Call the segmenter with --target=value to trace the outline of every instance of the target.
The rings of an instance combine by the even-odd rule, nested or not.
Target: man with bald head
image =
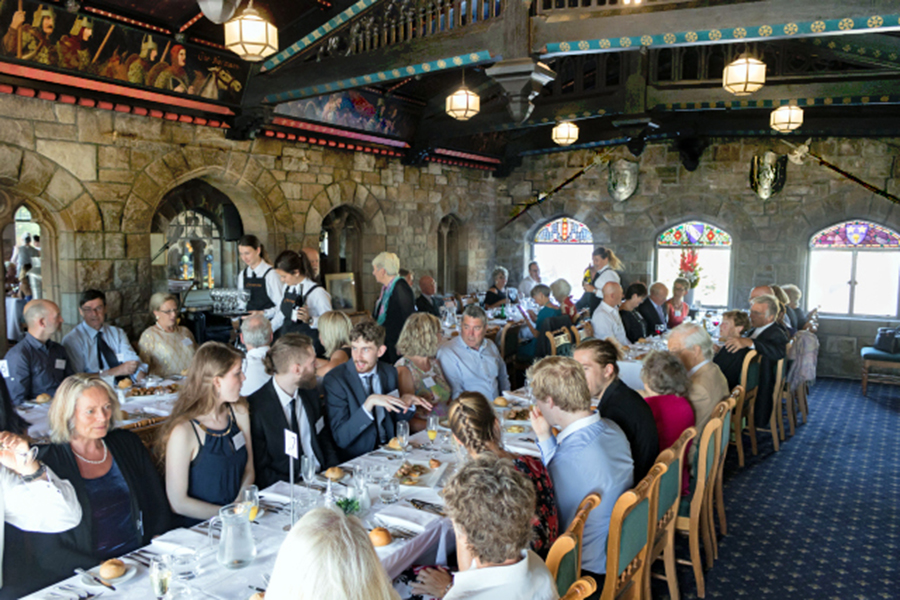
[[[421,293],[416,300],[416,311],[428,313],[440,317],[439,303],[440,299],[435,296],[436,290],[436,284],[433,277],[426,275],[419,279],[419,286]]]
[[[65,348],[60,344],[49,339],[56,333],[63,321],[57,304],[47,300],[39,299],[30,301],[24,308],[24,318],[28,329],[24,339],[7,352],[5,360],[0,361],[0,370],[5,377],[12,401],[16,405],[45,393],[53,396],[61,381],[73,373]]]
[[[664,305],[668,296],[668,288],[663,282],[654,282],[649,289],[649,294],[637,309],[644,318],[647,324],[648,335],[653,335],[665,330],[667,325],[667,317]]]
[[[308,258],[313,270],[314,274],[311,278],[319,283],[320,269],[320,254],[318,250],[310,247],[305,247],[301,250]]]
[[[629,344],[619,312],[619,306],[623,297],[623,291],[621,286],[618,282],[609,281],[602,287],[603,297],[594,312],[591,320],[595,338],[603,340],[611,337],[625,347]]]

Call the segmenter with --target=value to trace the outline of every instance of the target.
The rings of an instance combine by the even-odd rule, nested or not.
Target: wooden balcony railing
[[[536,14],[550,14],[555,12],[576,10],[581,11],[622,11],[626,9],[651,7],[666,5],[697,5],[697,0],[536,0]]]

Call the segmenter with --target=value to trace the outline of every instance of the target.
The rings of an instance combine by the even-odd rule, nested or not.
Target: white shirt
[[[595,338],[602,340],[612,336],[621,344],[627,346],[629,342],[626,335],[619,311],[602,300],[599,305],[595,310],[591,319]]]
[[[704,366],[710,362],[710,360],[705,360],[696,365],[688,371],[688,375],[689,379],[691,377]]]
[[[540,284],[541,282],[535,280],[529,275],[523,279],[518,288],[520,293],[520,301],[531,297],[531,291],[535,286]]]
[[[268,382],[272,375],[266,374],[263,360],[270,346],[265,346],[257,348],[249,349],[243,361],[242,370],[246,378],[241,388],[240,396],[247,397],[259,389]]]
[[[309,324],[313,329],[317,329],[318,318],[323,314],[332,310],[331,295],[321,286],[310,293],[309,290],[318,284],[313,280],[306,278],[301,283],[289,287],[288,291],[303,296],[308,293],[310,294],[304,299],[304,306],[307,307],[310,318]]]
[[[269,297],[275,306],[263,311],[264,316],[271,321],[273,331],[277,330],[283,324],[283,315],[281,311],[281,306],[284,294],[284,287],[274,268],[265,261],[260,261],[256,268],[252,269],[248,266],[240,271],[237,284],[238,289],[244,289],[244,279],[248,272],[252,272],[255,277],[262,277],[269,271],[265,278],[266,292]]]
[[[776,322],[773,320],[772,322],[760,327],[754,329],[754,330],[750,336],[749,335],[750,339],[755,339],[768,328]],[[753,348],[752,344],[750,348]]]
[[[311,438],[312,434],[302,401],[295,392],[294,396],[289,396],[275,381],[273,386],[282,405],[289,427],[291,426],[292,422],[290,411],[291,402],[296,399],[294,403],[299,430],[298,434],[302,450],[304,455],[312,459],[316,464],[315,472],[319,472],[321,466],[318,462],[311,444]]]
[[[617,272],[610,267],[607,266],[599,271],[593,284],[595,287],[595,295],[599,298],[603,298],[602,288],[606,283],[611,282],[620,283],[620,278]]]
[[[453,585],[444,600],[490,600],[505,599],[528,600],[557,600],[559,596],[556,583],[545,564],[532,550],[521,550],[522,560],[510,565],[473,568],[454,574]]]

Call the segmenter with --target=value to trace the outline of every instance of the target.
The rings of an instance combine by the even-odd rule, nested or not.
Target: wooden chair
[[[722,431],[722,420],[713,416],[704,428],[696,456],[696,472],[693,493],[690,499],[684,498],[679,508],[679,514],[675,523],[676,530],[689,536],[690,560],[677,559],[678,563],[692,566],[697,586],[697,597],[705,598],[705,582],[700,552],[700,537],[703,536],[703,541],[707,551],[707,569],[712,566],[713,557],[707,516],[705,511],[710,511],[709,500],[710,495],[708,488],[714,481],[720,448]]]
[[[660,479],[669,468],[664,464],[656,462],[647,475],[632,489],[621,495],[614,506],[610,521],[607,549],[606,577],[600,600],[613,600],[622,596],[641,598],[644,592],[651,543],[655,538],[658,508]]]
[[[571,356],[574,345],[574,337],[570,328],[563,327],[554,331],[548,331],[545,334],[549,341],[550,356],[556,356],[561,353],[566,356]]]
[[[757,455],[757,442],[754,423],[751,417],[751,405],[755,404],[757,396],[761,355],[754,350],[749,350],[745,356],[742,368],[741,383],[742,394],[737,400],[732,417],[732,430],[736,436],[732,442],[737,448],[739,466],[743,468],[745,463],[743,441],[744,420],[746,419],[751,436],[751,446],[753,454]]]
[[[546,561],[547,566],[556,581],[559,592],[565,594],[580,577],[581,571],[582,543],[584,525],[591,511],[600,505],[601,499],[600,494],[592,493],[585,497],[580,504],[572,521],[565,532],[557,538],[549,550]]]
[[[656,577],[667,580],[671,600],[679,600],[679,592],[675,560],[674,538],[675,534],[675,525],[681,499],[682,477],[686,458],[685,454],[688,443],[696,437],[696,428],[690,427],[681,434],[677,441],[660,454],[656,462],[667,466],[667,470],[660,479],[658,496],[657,521],[654,541],[648,554],[644,597],[649,600],[651,596],[650,587],[650,577]],[[664,559],[665,575],[652,574],[651,568],[655,561],[660,558]]]
[[[779,428],[779,433],[782,440],[785,439],[784,419],[786,418],[788,422],[789,433],[792,438],[795,434],[797,420],[796,407],[794,401],[794,395],[791,389],[787,376],[787,359],[785,359],[782,373],[781,374],[781,386],[777,392],[775,398],[778,402],[778,409],[777,413]],[[788,356],[792,356],[791,351],[793,344],[792,340],[787,347]]]
[[[589,319],[580,321],[577,325],[573,325],[571,328],[574,338],[576,346],[585,340],[593,338],[594,333],[592,324]]]
[[[593,577],[586,576],[580,578],[573,583],[568,590],[565,595],[560,598],[560,600],[583,600],[595,592],[597,588],[597,584]]]
[[[772,434],[774,450],[779,452],[780,446],[779,439],[784,440],[783,432],[779,433],[783,428],[783,423],[779,424],[781,420],[777,417],[781,415],[782,407],[782,396],[781,392],[784,384],[785,363],[785,359],[780,359],[776,365],[776,376],[775,385],[773,389],[772,409],[769,418],[769,428],[760,428],[755,426],[755,411],[756,401],[751,404],[748,419],[748,423],[751,434],[751,442],[753,454],[757,455],[756,438],[756,432],[764,432]]]
[[[710,489],[711,505],[712,509],[708,513],[714,558],[718,559],[717,540],[715,532],[715,512],[718,511],[720,531],[724,537],[727,533],[727,527],[723,491],[723,469],[728,449],[730,437],[732,431],[740,432],[733,429],[733,417],[738,399],[743,395],[743,390],[740,386],[736,386],[729,397],[717,404],[713,412],[713,416],[722,420],[723,426],[720,451],[714,484]]]

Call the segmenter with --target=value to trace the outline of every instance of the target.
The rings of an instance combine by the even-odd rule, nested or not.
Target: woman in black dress
[[[648,292],[646,285],[640,282],[637,282],[630,285],[625,292],[625,299],[620,308],[620,315],[627,338],[632,344],[647,336],[647,323],[641,314],[636,309],[647,296]]]
[[[484,308],[489,309],[496,308],[502,305],[509,303],[509,294],[506,286],[508,279],[508,272],[506,268],[499,266],[494,269],[491,278],[493,286],[488,289],[484,301]]]

